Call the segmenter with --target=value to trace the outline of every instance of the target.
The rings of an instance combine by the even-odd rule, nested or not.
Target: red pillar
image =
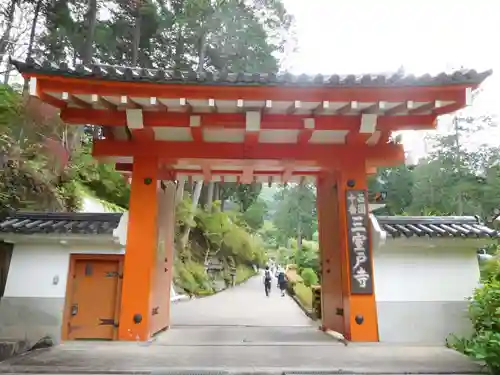
[[[175,201],[176,185],[171,181],[165,181],[165,183],[161,183],[158,192],[158,244],[152,282],[152,291],[151,298],[153,314],[151,318],[151,333],[153,334],[169,327],[170,323],[170,288],[172,279],[173,263],[174,232],[175,218]]]
[[[342,253],[339,245],[340,239],[339,222],[336,185],[336,178],[331,174],[322,176],[318,179],[317,190],[318,234],[321,263],[322,323],[323,327],[346,335],[346,332],[343,315],[344,306],[343,297],[344,293],[343,280],[347,280],[347,276],[343,275],[342,264]]]
[[[318,184],[318,200],[320,249],[322,258],[322,306],[323,324],[325,328],[341,332],[348,340],[360,342],[378,342],[378,326],[373,277],[374,273],[370,234],[370,224],[368,220],[368,212],[366,170],[364,161],[359,161],[351,164],[344,170],[336,174],[336,179],[332,175],[321,178]],[[351,205],[352,201],[356,205],[356,210]]]
[[[151,337],[152,307],[151,295],[156,261],[158,230],[158,197],[157,193],[158,167],[158,159],[153,157],[135,157],[133,165],[126,250],[124,260],[123,279],[121,295],[121,304],[118,334],[119,340],[136,340],[145,341]]]

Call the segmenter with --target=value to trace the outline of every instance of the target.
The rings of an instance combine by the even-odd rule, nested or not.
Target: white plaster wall
[[[462,301],[472,295],[474,289],[479,285],[480,273],[475,247],[455,247],[450,243],[437,246],[428,241],[410,240],[396,240],[388,239],[387,243],[374,251],[376,300],[385,301]]]
[[[83,254],[122,254],[124,250],[103,246],[92,246],[68,247],[57,244],[49,245],[21,244],[15,244],[13,252],[4,297],[25,297],[48,298],[64,298],[68,271],[70,254],[74,253]]]
[[[374,276],[376,295],[379,333],[380,341],[426,344],[444,344],[449,334],[469,334],[471,326],[467,316],[468,303],[465,299],[472,295],[474,289],[479,285],[480,277],[475,245],[465,240],[459,242],[449,241],[410,239],[388,239],[385,245],[374,249]]]

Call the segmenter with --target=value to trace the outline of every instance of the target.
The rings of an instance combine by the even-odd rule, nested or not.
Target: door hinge
[[[121,279],[123,278],[123,274],[120,274],[120,273],[116,271],[111,271],[113,272],[106,272],[105,277],[117,277]]]
[[[152,310],[152,315],[156,315],[159,314],[159,307],[154,307]]]
[[[119,322],[115,322],[115,320],[113,319],[105,319],[99,318],[100,321],[99,325],[111,325],[118,329],[119,326]]]
[[[93,269],[92,264],[88,263],[85,266],[85,276],[92,276],[93,272]]]
[[[342,308],[337,308],[336,311],[336,315],[343,316],[344,316],[344,309]]]

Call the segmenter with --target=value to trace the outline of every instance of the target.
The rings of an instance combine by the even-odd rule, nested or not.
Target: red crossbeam
[[[104,126],[127,126],[126,112],[122,111],[93,110],[74,108],[67,108],[61,111],[61,119],[67,123],[76,124],[88,123]],[[392,131],[418,128],[423,129],[432,129],[435,125],[436,115],[413,115],[411,116],[382,116],[377,119],[377,126],[379,130]],[[143,123],[145,127],[190,127],[190,114],[185,113],[151,112],[143,111]],[[206,113],[208,114],[196,114],[201,117],[201,127],[211,128],[245,129],[246,123],[245,114],[236,113],[232,114]],[[260,129],[280,129],[303,130],[303,120],[312,116],[300,115],[262,114]],[[315,120],[315,130],[347,130],[358,131],[360,124],[361,116],[317,116]]]
[[[320,144],[298,147],[294,144],[257,144],[251,148],[246,148],[244,144],[232,143],[203,143],[160,141],[136,142],[113,140],[94,140],[93,155],[97,157],[144,156],[152,156],[168,160],[189,159],[222,159],[245,160],[288,160],[316,162],[320,164],[347,163],[351,160],[372,159],[399,160],[404,161],[404,151],[403,146],[391,143],[372,146],[351,147],[346,145],[328,145]]]

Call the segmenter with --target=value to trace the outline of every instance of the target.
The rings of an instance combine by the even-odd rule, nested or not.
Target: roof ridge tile
[[[389,87],[467,84],[478,85],[493,73],[491,69],[480,73],[473,69],[463,69],[448,73],[442,72],[417,76],[400,71],[384,73],[346,74],[342,75],[334,74],[291,74],[290,72],[270,73],[231,72],[205,72],[201,74],[191,71],[181,71],[169,69],[120,66],[113,66],[105,64],[95,64],[70,66],[65,62],[58,64],[46,59],[40,62],[32,58],[23,61],[10,59],[10,63],[21,73],[34,73],[52,75],[62,75],[89,79],[96,78],[121,81],[137,81],[161,83],[219,84],[228,85],[298,85],[356,87],[364,87],[385,86]]]

